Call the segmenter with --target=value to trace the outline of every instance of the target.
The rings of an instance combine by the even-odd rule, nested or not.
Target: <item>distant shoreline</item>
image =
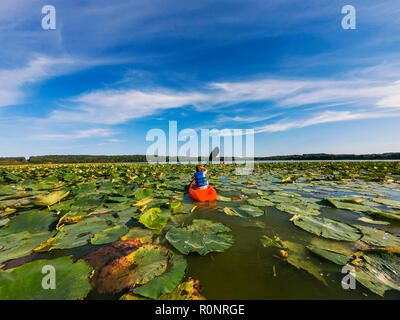
[[[116,155],[112,156],[98,155],[49,155],[47,156],[33,156],[28,159],[24,157],[0,157],[0,165],[44,164],[62,164],[85,163],[147,163],[146,155]],[[381,161],[400,161],[400,152],[396,153],[368,154],[357,155],[353,154],[325,154],[321,153],[315,154],[289,155],[283,155],[263,157],[255,157],[254,159],[246,158],[235,158],[233,161],[239,163],[247,160],[254,160],[255,162],[296,161]],[[205,161],[200,158],[183,157],[179,162],[200,162]],[[233,162],[232,159],[217,158],[215,162],[221,162],[225,161],[228,163]],[[176,159],[168,159],[168,156],[165,162],[176,162]]]

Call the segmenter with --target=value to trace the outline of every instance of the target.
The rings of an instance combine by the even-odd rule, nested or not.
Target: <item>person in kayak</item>
[[[193,176],[191,181],[195,181],[195,185],[193,186],[197,189],[207,189],[208,187],[208,183],[206,177],[205,177],[208,172],[208,170],[201,165],[197,165],[196,167],[196,171]]]

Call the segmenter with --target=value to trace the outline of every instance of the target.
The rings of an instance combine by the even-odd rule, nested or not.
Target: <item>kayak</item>
[[[194,188],[194,182],[190,185],[189,190],[189,195],[195,200],[202,202],[210,201],[214,201],[215,200],[217,196],[217,192],[216,191],[213,187],[209,185],[207,189],[198,189]]]

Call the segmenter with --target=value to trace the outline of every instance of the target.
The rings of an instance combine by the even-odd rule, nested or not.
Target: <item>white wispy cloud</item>
[[[40,82],[65,72],[75,64],[74,60],[70,58],[51,58],[43,56],[39,56],[28,62],[25,66],[13,69],[0,69],[0,81],[1,85],[0,92],[0,107],[23,103],[25,96],[25,86],[31,84]]]
[[[79,130],[72,133],[52,134],[44,134],[32,136],[32,139],[39,140],[61,140],[59,141],[66,140],[78,139],[95,138],[105,138],[110,137],[116,134],[116,132],[112,130],[108,129],[100,128],[95,128],[93,129],[83,130]],[[107,139],[111,142],[115,142],[118,140],[111,139]]]
[[[274,123],[259,127],[255,128],[255,133],[270,132],[276,132],[290,130],[288,129],[301,128],[326,123],[356,120],[373,119],[396,117],[400,117],[400,112],[362,112],[340,111],[326,111],[321,113],[305,119],[294,121],[282,121]]]
[[[57,110],[52,113],[51,118],[53,120],[67,122],[80,122],[110,124],[116,124],[123,123],[129,120],[147,117],[169,109],[178,108],[208,101],[209,97],[205,94],[193,92],[182,93],[164,89],[150,91],[128,90],[115,90],[97,91],[74,98],[72,102],[78,105],[70,110]]]
[[[236,82],[209,83],[203,90],[193,91],[180,91],[163,88],[154,88],[150,90],[127,89],[121,90],[98,90],[81,95],[70,100],[70,105],[53,111],[50,117],[51,121],[92,123],[112,125],[124,123],[130,120],[143,118],[162,114],[165,110],[192,107],[199,111],[204,110],[221,113],[216,119],[216,123],[242,122],[247,124],[270,120],[275,117],[282,115],[289,117],[285,124],[277,123],[267,125],[264,131],[279,131],[302,127],[326,122],[356,120],[371,118],[388,117],[387,109],[400,109],[400,81],[387,80],[383,79],[373,80],[354,78],[342,80],[310,79],[267,79]],[[299,119],[299,114],[291,110],[296,108],[311,110],[324,109],[328,111],[312,115],[308,121],[290,121],[290,117]],[[235,108],[242,103],[246,103],[251,106],[252,102],[268,102],[265,107],[247,108],[248,114],[244,116],[235,115]]]

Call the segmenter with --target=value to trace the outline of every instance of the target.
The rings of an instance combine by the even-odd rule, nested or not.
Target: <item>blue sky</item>
[[[256,0],[145,0],[73,0],[1,0],[0,9],[0,156],[25,156],[51,154],[144,154],[151,143],[145,141],[146,133],[152,128],[168,129],[168,121],[178,121],[178,130],[188,128],[255,129],[255,152],[256,156],[300,153],[367,153],[400,152],[400,8],[398,0],[373,1],[367,0],[282,0],[278,1]],[[52,4],[57,9],[57,30],[46,31],[41,28],[42,6]],[[341,8],[349,3],[357,9],[357,30],[343,30]]]

